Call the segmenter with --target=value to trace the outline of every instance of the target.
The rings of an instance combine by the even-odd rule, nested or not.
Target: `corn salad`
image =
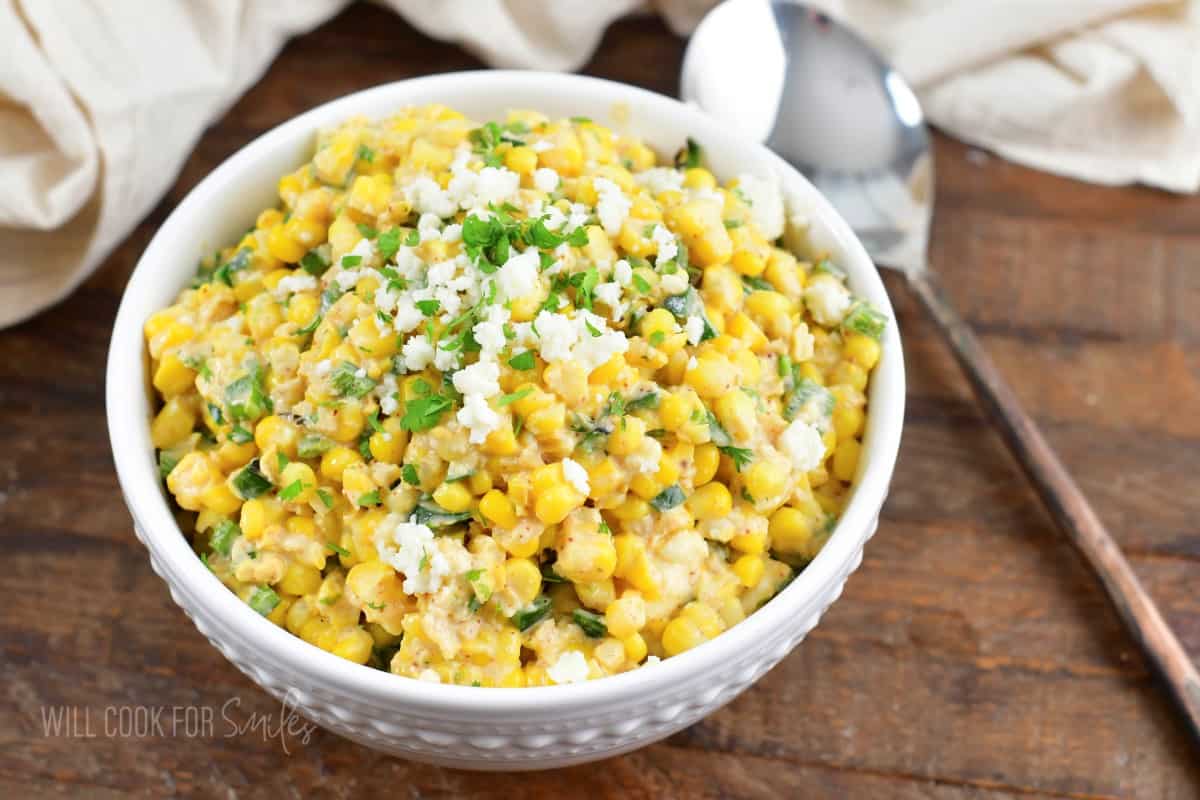
[[[327,652],[411,678],[485,687],[518,687],[572,682],[615,674],[691,649],[736,624],[778,592],[819,551],[843,505],[860,456],[868,378],[879,357],[884,317],[848,290],[843,272],[827,260],[802,261],[780,246],[786,214],[776,185],[747,174],[720,186],[693,141],[664,165],[644,143],[582,118],[553,121],[524,110],[481,125],[444,106],[407,108],[384,120],[355,118],[319,134],[312,160],[279,180],[279,206],[262,211],[242,239],[202,260],[194,284],[144,323],[154,386],[163,401],[150,427],[162,474],[199,555],[222,582],[264,617]]]

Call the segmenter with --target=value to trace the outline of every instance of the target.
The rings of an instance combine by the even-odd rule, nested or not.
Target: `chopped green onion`
[[[604,638],[607,634],[607,627],[605,619],[602,615],[592,612],[582,608],[578,608],[573,611],[572,617],[574,621],[583,631],[590,638]]]
[[[682,489],[677,484],[668,487],[661,492],[650,501],[650,504],[660,511],[666,511],[681,505],[685,499]]]
[[[238,525],[231,520],[223,519],[214,527],[209,539],[210,549],[214,552],[229,557],[233,541],[242,533]]]
[[[269,615],[280,603],[280,598],[276,592],[267,586],[258,586],[249,597],[248,603],[253,610],[265,617]]]
[[[272,488],[272,483],[260,470],[259,460],[255,458],[247,466],[233,476],[232,483],[234,489],[243,500],[253,499],[265,493]]]
[[[513,614],[510,620],[517,629],[523,632],[542,620],[550,613],[552,603],[549,597],[545,595],[540,595],[527,607]]]
[[[510,358],[508,362],[509,366],[518,370],[529,370],[534,368],[535,364],[535,358],[532,351],[527,350]]]

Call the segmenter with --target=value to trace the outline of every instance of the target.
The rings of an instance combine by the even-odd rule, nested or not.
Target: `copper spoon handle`
[[[968,326],[950,304],[928,270],[909,279],[912,287],[938,326],[971,383],[975,393],[1055,521],[1102,584],[1116,612],[1151,663],[1183,717],[1195,742],[1200,746],[1200,675],[1113,539],[1079,488]]]

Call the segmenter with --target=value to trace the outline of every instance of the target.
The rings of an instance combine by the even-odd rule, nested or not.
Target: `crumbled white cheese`
[[[442,372],[450,372],[454,370],[459,366],[460,360],[460,353],[456,350],[444,350],[439,348],[435,354],[433,362],[436,369]]]
[[[628,465],[637,472],[644,474],[655,474],[659,469],[662,456],[662,447],[658,440],[652,437],[645,437],[637,452],[629,455],[627,459]]]
[[[657,258],[656,263],[661,264],[676,257],[678,253],[678,247],[676,239],[664,225],[660,224],[656,224],[653,229],[652,234],[652,238],[656,245]]]
[[[815,320],[822,325],[833,326],[839,325],[852,305],[852,298],[848,289],[834,276],[826,274],[820,274],[813,277],[804,292],[805,304]]]
[[[455,389],[463,395],[478,394],[486,398],[498,393],[500,388],[498,381],[500,370],[497,362],[480,360],[455,373],[452,380]]]
[[[589,374],[614,356],[628,351],[628,341],[624,333],[610,328],[604,319],[592,313],[584,311],[577,313],[573,320],[576,330],[576,342],[570,357]],[[600,336],[594,336],[588,328],[589,324],[592,329],[602,331]]]
[[[742,194],[750,203],[750,215],[767,240],[775,240],[783,234],[785,223],[785,213],[782,193],[777,182],[742,173],[738,178],[738,188]]]
[[[627,286],[631,283],[633,275],[631,266],[628,261],[624,259],[620,259],[614,264],[613,275],[614,279],[622,286]]]
[[[366,276],[366,271],[358,269],[343,269],[333,276],[332,280],[339,288],[343,292],[348,292],[354,289],[360,279]]]
[[[689,283],[688,275],[685,271],[680,269],[675,272],[663,275],[659,284],[667,295],[677,295],[687,291]]]
[[[505,346],[507,341],[504,331],[504,325],[508,318],[508,310],[496,303],[487,307],[488,312],[495,310],[500,313],[495,314],[489,313],[485,319],[474,326],[472,332],[476,342],[480,345],[483,354],[493,356],[501,351]]]
[[[540,311],[533,324],[538,336],[538,349],[543,359],[549,362],[570,360],[571,351],[578,336],[577,332],[569,317],[548,311]]]
[[[420,176],[409,182],[404,189],[405,198],[414,209],[421,214],[430,213],[442,218],[451,217],[457,210],[457,204],[443,188],[432,178],[425,176]]]
[[[456,417],[459,422],[470,431],[469,440],[472,444],[479,444],[485,441],[489,433],[499,427],[501,418],[497,412],[491,409],[483,395],[475,394],[464,396],[463,408],[458,411]]]
[[[462,225],[453,222],[442,229],[441,236],[442,241],[449,243],[457,242],[461,239],[462,229]]]
[[[540,139],[532,142],[529,146],[534,152],[539,153],[553,149],[554,145],[551,141],[544,139]]]
[[[273,294],[279,297],[298,292],[315,290],[320,287],[315,277],[309,274],[297,272],[281,279],[276,285]]]
[[[615,282],[598,283],[593,292],[597,300],[609,307],[611,319],[618,320],[623,316],[626,309],[621,301],[622,289],[621,285]]]
[[[587,679],[589,670],[587,661],[583,654],[578,651],[572,650],[562,653],[555,663],[546,670],[547,675],[557,684],[581,682]]]
[[[628,215],[632,202],[613,181],[605,178],[596,178],[593,183],[598,196],[596,207],[596,212],[605,231],[611,238],[618,235]]]
[[[424,318],[423,312],[415,306],[415,302],[412,296],[398,298],[393,315],[393,326],[399,333],[406,333],[415,329],[421,324]]]
[[[556,190],[560,182],[560,176],[554,169],[543,167],[535,170],[533,176],[533,181],[535,186],[538,190],[548,194]]]
[[[825,453],[825,445],[820,434],[815,427],[802,420],[795,420],[781,433],[779,441],[781,448],[798,471],[807,472],[815,469],[822,463]]]
[[[665,167],[654,167],[634,175],[635,181],[640,185],[648,190],[653,196],[665,191],[678,191],[682,189],[684,176],[682,172],[673,168]]]
[[[446,191],[449,195],[461,208],[469,210],[486,208],[490,204],[500,205],[513,199],[519,190],[520,176],[516,173],[501,167],[485,167],[478,172],[465,168],[454,172]]]
[[[661,658],[657,656],[653,655],[648,655],[645,660],[644,665],[655,664],[661,662]]]
[[[410,338],[404,345],[402,351],[406,368],[411,372],[418,372],[426,368],[434,357],[434,349],[432,344],[425,335],[421,334]]]
[[[694,355],[689,357],[688,361],[686,366],[687,370],[693,370],[698,367],[698,363],[697,359]]]
[[[441,683],[441,677],[433,668],[426,668],[420,672],[417,678],[417,680],[434,683]]]
[[[390,514],[378,524],[374,536],[374,542],[381,559],[406,577],[402,585],[403,592],[410,595],[434,592],[441,586],[442,580],[450,571],[450,565],[435,543],[435,536],[428,526],[411,522],[396,514]]]
[[[689,316],[685,322],[684,327],[689,345],[695,345],[699,343],[704,333],[704,322],[702,318],[698,316]]]
[[[497,287],[505,299],[516,299],[524,297],[532,293],[539,284],[538,268],[540,264],[539,253],[536,248],[531,247],[522,252],[512,255],[499,270],[496,274]]]
[[[578,492],[586,497],[590,492],[589,476],[586,470],[577,462],[569,458],[564,458],[561,463],[564,477]]]

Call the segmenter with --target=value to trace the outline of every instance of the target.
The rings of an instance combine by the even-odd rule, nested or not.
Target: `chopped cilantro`
[[[265,493],[272,487],[272,483],[260,470],[259,460],[255,458],[247,466],[235,474],[232,479],[233,488],[243,500],[253,499]]]
[[[731,445],[717,447],[720,451],[731,458],[734,463],[736,471],[740,472],[745,466],[753,460],[753,451],[747,448],[741,448]]]
[[[416,468],[413,464],[406,464],[402,469],[401,473],[403,481],[408,484],[414,486],[420,486],[420,480],[418,472]]]
[[[361,507],[368,507],[377,505],[381,502],[379,490],[374,490],[358,497],[356,504]]]
[[[534,368],[535,364],[535,358],[532,351],[527,350],[510,358],[508,362],[509,366],[518,370],[529,370]]]
[[[506,406],[523,398],[532,393],[534,387],[530,386],[526,386],[518,391],[508,394],[502,396],[498,399],[496,404],[501,407]]]

